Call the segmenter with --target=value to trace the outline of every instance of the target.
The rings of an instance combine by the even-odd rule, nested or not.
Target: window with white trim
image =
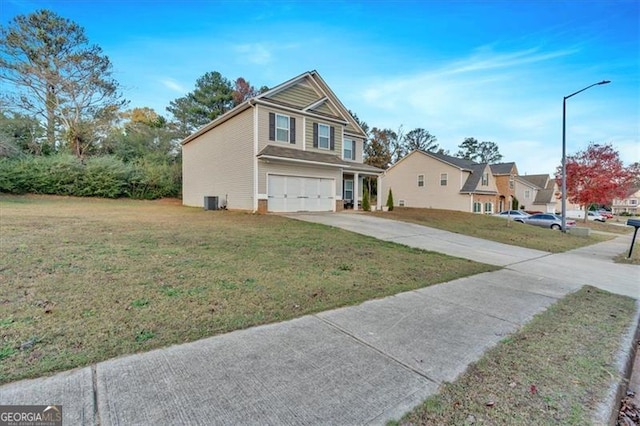
[[[448,180],[448,174],[446,173],[441,173],[440,176],[440,186],[447,186]]]
[[[512,191],[514,189],[515,185],[515,179],[513,175],[510,175],[509,183],[509,187]]]
[[[345,180],[344,183],[344,200],[353,200],[353,187],[354,181],[352,180]]]
[[[290,136],[290,118],[285,115],[276,114],[276,140],[282,142],[290,142],[289,134]]]
[[[420,187],[424,187],[424,176],[425,175],[421,174],[417,176],[417,186]]]
[[[350,139],[345,138],[343,142],[343,158],[346,159],[351,160],[355,160],[355,141]]]
[[[630,199],[629,202],[630,205],[636,205],[638,204],[638,200],[636,199]]]
[[[405,205],[405,200],[399,200],[399,207],[404,207]]]
[[[488,173],[484,173],[482,176],[482,180],[481,185],[484,186],[488,186],[489,182],[489,175]]]
[[[487,214],[491,214],[493,211],[493,204],[490,202],[488,202],[484,204],[484,212]]]
[[[318,148],[323,149],[330,150],[330,126],[323,124],[318,124]]]
[[[482,204],[478,202],[474,202],[473,205],[473,212],[476,213],[481,213],[482,211]]]
[[[524,197],[525,199],[529,199],[531,195],[531,194],[530,190],[525,190],[524,193]]]

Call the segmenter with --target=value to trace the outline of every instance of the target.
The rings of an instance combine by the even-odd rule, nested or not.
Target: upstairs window
[[[440,176],[440,185],[443,186],[447,186],[448,180],[448,174],[446,173],[442,173]]]
[[[335,151],[335,127],[331,126],[325,124],[313,123],[313,147],[325,150]]]
[[[289,136],[290,132],[289,123],[289,117],[284,115],[276,114],[276,140],[283,142],[289,142]]]
[[[488,186],[489,182],[489,175],[488,173],[484,173],[482,176],[482,180],[481,185],[484,186]]]
[[[524,193],[524,197],[525,199],[529,199],[531,195],[531,194],[530,190],[525,190]]]
[[[330,126],[323,124],[318,124],[318,148],[323,149],[330,150]]]
[[[295,144],[295,118],[280,114],[273,113],[269,113],[269,140]]]
[[[514,179],[515,179],[513,175],[511,175],[509,181],[509,189],[513,190],[515,186],[515,184]]]
[[[344,146],[343,151],[343,158],[346,159],[351,160],[355,160],[355,141],[353,140],[348,139],[344,139],[343,146]]]
[[[422,174],[417,176],[417,183],[418,187],[424,187],[424,174],[423,176]]]

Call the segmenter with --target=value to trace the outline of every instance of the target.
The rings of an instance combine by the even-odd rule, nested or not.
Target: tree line
[[[0,182],[13,182],[0,186],[0,191],[55,193],[76,195],[125,196],[148,198],[179,195],[181,186],[181,152],[179,142],[194,131],[244,101],[268,90],[265,85],[257,89],[242,76],[230,81],[217,71],[207,72],[196,80],[194,89],[184,96],[172,100],[167,108],[168,118],[147,107],[128,108],[129,102],[125,99],[120,86],[113,76],[113,65],[99,46],[90,44],[83,27],[48,10],[40,10],[27,15],[18,15],[0,29],[0,81],[4,82],[0,98]],[[375,127],[371,128],[354,113],[349,111],[367,135],[364,151],[365,163],[384,169],[395,163],[414,149],[448,155],[449,151],[439,146],[437,137],[424,128],[418,128],[405,132],[402,125],[396,130]],[[502,159],[497,143],[468,137],[461,142],[456,156],[480,163],[496,163]],[[85,189],[100,187],[90,194]],[[104,173],[104,180],[97,179],[100,173]],[[56,157],[46,161],[40,157]],[[68,176],[74,176],[72,185]]]

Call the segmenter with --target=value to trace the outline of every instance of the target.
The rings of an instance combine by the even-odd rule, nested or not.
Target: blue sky
[[[116,76],[131,107],[149,106],[165,116],[170,101],[192,90],[197,78],[209,71],[218,71],[230,80],[242,76],[258,87],[264,85],[271,87],[309,70],[317,70],[346,106],[372,127],[412,130],[421,126],[435,135],[440,145],[454,154],[466,136],[497,143],[505,161],[515,161],[521,174],[553,173],[561,158],[562,97],[602,80],[612,80],[611,84],[594,87],[567,100],[567,153],[585,149],[589,142],[612,143],[626,164],[640,160],[640,4],[637,0],[529,1],[317,1],[80,1],[0,0],[0,21],[4,25],[16,15],[47,8],[84,26],[91,43],[100,45],[113,63]]]

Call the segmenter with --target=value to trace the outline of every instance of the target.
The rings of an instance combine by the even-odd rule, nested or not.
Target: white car
[[[588,217],[587,215],[588,220],[590,220],[604,223],[605,221],[606,223],[606,218],[598,213],[593,211],[588,211]]]
[[[509,211],[505,211],[495,214],[494,216],[498,217],[514,219],[519,218],[525,218],[531,215],[523,211],[517,210],[507,210]]]

